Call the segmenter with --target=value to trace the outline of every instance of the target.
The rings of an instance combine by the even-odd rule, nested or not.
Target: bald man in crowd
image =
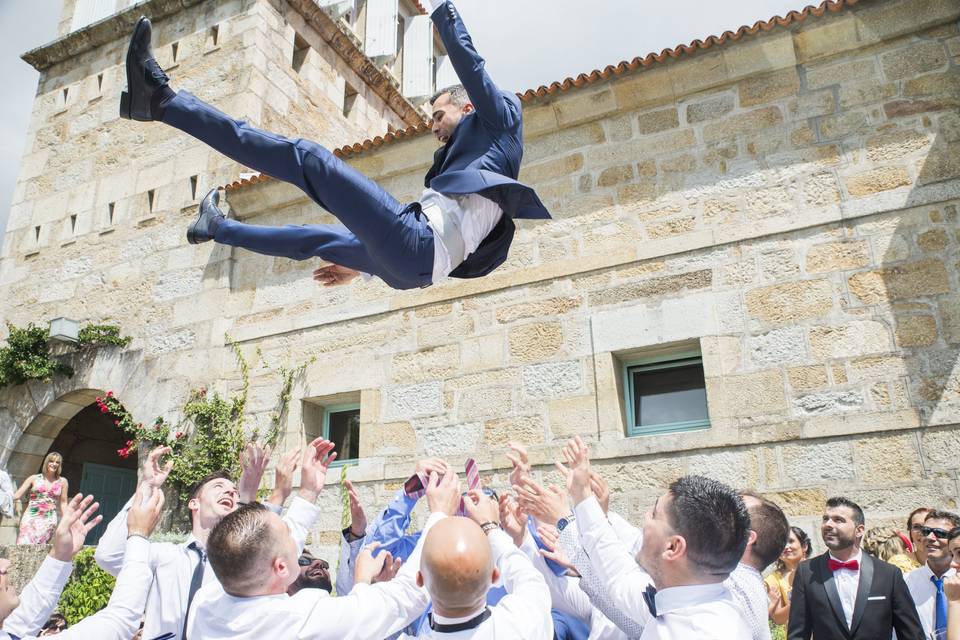
[[[550,592],[542,576],[500,527],[499,506],[497,501],[475,489],[464,496],[464,507],[468,517],[452,517],[439,520],[425,536],[420,569],[417,575],[417,584],[426,587],[432,601],[429,629],[418,638],[444,638],[456,633],[456,638],[522,638],[530,640],[550,640],[553,636]],[[486,603],[487,592],[500,579],[508,594],[495,606],[489,608]]]

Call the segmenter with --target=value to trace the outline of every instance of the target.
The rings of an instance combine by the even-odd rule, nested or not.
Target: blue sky
[[[802,8],[803,3],[786,0],[513,0],[455,0],[481,54],[487,58],[488,70],[501,87],[517,91],[533,88],[585,72],[710,35]],[[0,101],[0,163],[0,232],[5,227],[39,74],[18,58],[23,52],[55,39],[62,0],[0,0],[0,74],[7,99]]]

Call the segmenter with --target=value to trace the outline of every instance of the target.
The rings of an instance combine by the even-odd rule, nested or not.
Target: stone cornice
[[[270,0],[281,11],[285,5],[303,16],[306,21],[321,37],[408,126],[422,125],[425,121],[424,113],[403,96],[398,83],[393,77],[363,53],[361,43],[348,27],[333,19],[312,0]],[[20,57],[38,71],[42,72],[57,64],[118,39],[128,37],[140,16],[147,15],[156,22],[205,0],[143,0],[126,9],[25,53]]]
[[[38,71],[42,72],[59,63],[118,39],[128,37],[140,16],[147,15],[153,20],[158,20],[174,14],[186,8],[199,4],[205,0],[143,0],[126,9],[59,38],[52,42],[24,53],[21,58]]]

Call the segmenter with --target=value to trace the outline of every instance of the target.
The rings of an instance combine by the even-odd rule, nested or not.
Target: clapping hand
[[[531,467],[528,454],[525,448],[522,444],[514,442],[509,442],[508,447],[513,451],[507,453],[506,456],[513,466],[513,467],[508,477],[508,481],[511,486],[521,484],[521,480],[529,475],[531,471]]]
[[[526,532],[526,528],[527,516],[522,510],[518,501],[513,495],[505,494],[499,497],[500,520],[502,529],[511,537],[518,548],[522,545]]]
[[[272,451],[270,446],[263,446],[259,443],[250,442],[245,445],[244,450],[241,455],[242,470],[238,486],[239,502],[245,504],[255,502],[263,474],[271,456]]]
[[[298,467],[302,449],[298,447],[285,453],[280,459],[276,466],[275,471],[274,488],[268,500],[271,503],[277,506],[282,506],[292,491],[293,475]]]
[[[562,518],[568,515],[570,511],[567,498],[563,490],[556,486],[542,487],[530,477],[525,477],[519,486],[514,486],[521,508],[527,513],[533,516],[538,521],[554,525]]]
[[[160,460],[163,456],[171,453],[172,449],[168,446],[162,446],[152,449],[142,467],[143,477],[143,482],[153,488],[159,489],[164,483],[172,469],[173,465],[173,460],[168,460],[166,464],[161,466]]]
[[[152,534],[160,520],[162,513],[164,501],[164,494],[160,489],[151,488],[149,496],[144,496],[144,491],[140,490],[137,491],[132,505],[128,512],[127,520],[128,536],[141,536],[147,539]]]
[[[464,508],[467,517],[471,519],[479,525],[483,525],[489,523],[495,523],[499,528],[500,522],[500,511],[498,502],[482,491],[477,489],[474,489],[467,492],[463,500]]]
[[[321,437],[309,443],[304,452],[301,462],[301,484],[298,495],[302,498],[313,504],[324,487],[327,473],[330,465],[337,457],[337,453],[333,451],[335,444]]]
[[[567,489],[575,504],[578,504],[594,494],[591,482],[591,471],[589,455],[589,450],[580,437],[569,440],[562,450],[565,463],[557,462],[556,466],[566,478]]]
[[[609,513],[610,491],[609,486],[605,479],[597,472],[591,470],[590,475],[590,482],[591,488],[597,499],[605,515]]]
[[[53,535],[52,546],[50,553],[51,557],[63,562],[70,562],[83,545],[87,533],[101,522],[102,516],[98,516],[91,518],[99,507],[99,503],[93,502],[94,498],[90,495],[85,497],[79,493],[71,499],[63,510],[62,517]]]
[[[351,517],[350,531],[355,538],[361,538],[365,536],[367,525],[367,519],[356,489],[351,480],[345,480],[344,483],[348,493],[348,498]]]
[[[347,284],[358,276],[361,272],[336,264],[331,264],[326,266],[320,267],[313,271],[313,279],[323,286],[327,287]]]

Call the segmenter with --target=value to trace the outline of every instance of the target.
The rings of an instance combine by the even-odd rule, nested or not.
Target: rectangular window
[[[338,453],[336,463],[344,463],[358,460],[360,456],[360,407],[358,403],[325,407],[323,414],[323,436],[335,444],[334,451]]]
[[[352,119],[358,96],[358,92],[349,83],[345,83],[343,107],[343,115],[348,119]]]
[[[627,424],[628,436],[656,434],[710,428],[702,360],[700,353],[685,353],[628,362],[624,364]]]
[[[303,38],[299,34],[295,34],[294,44],[291,64],[294,71],[299,73],[305,61],[310,48],[309,43]]]

